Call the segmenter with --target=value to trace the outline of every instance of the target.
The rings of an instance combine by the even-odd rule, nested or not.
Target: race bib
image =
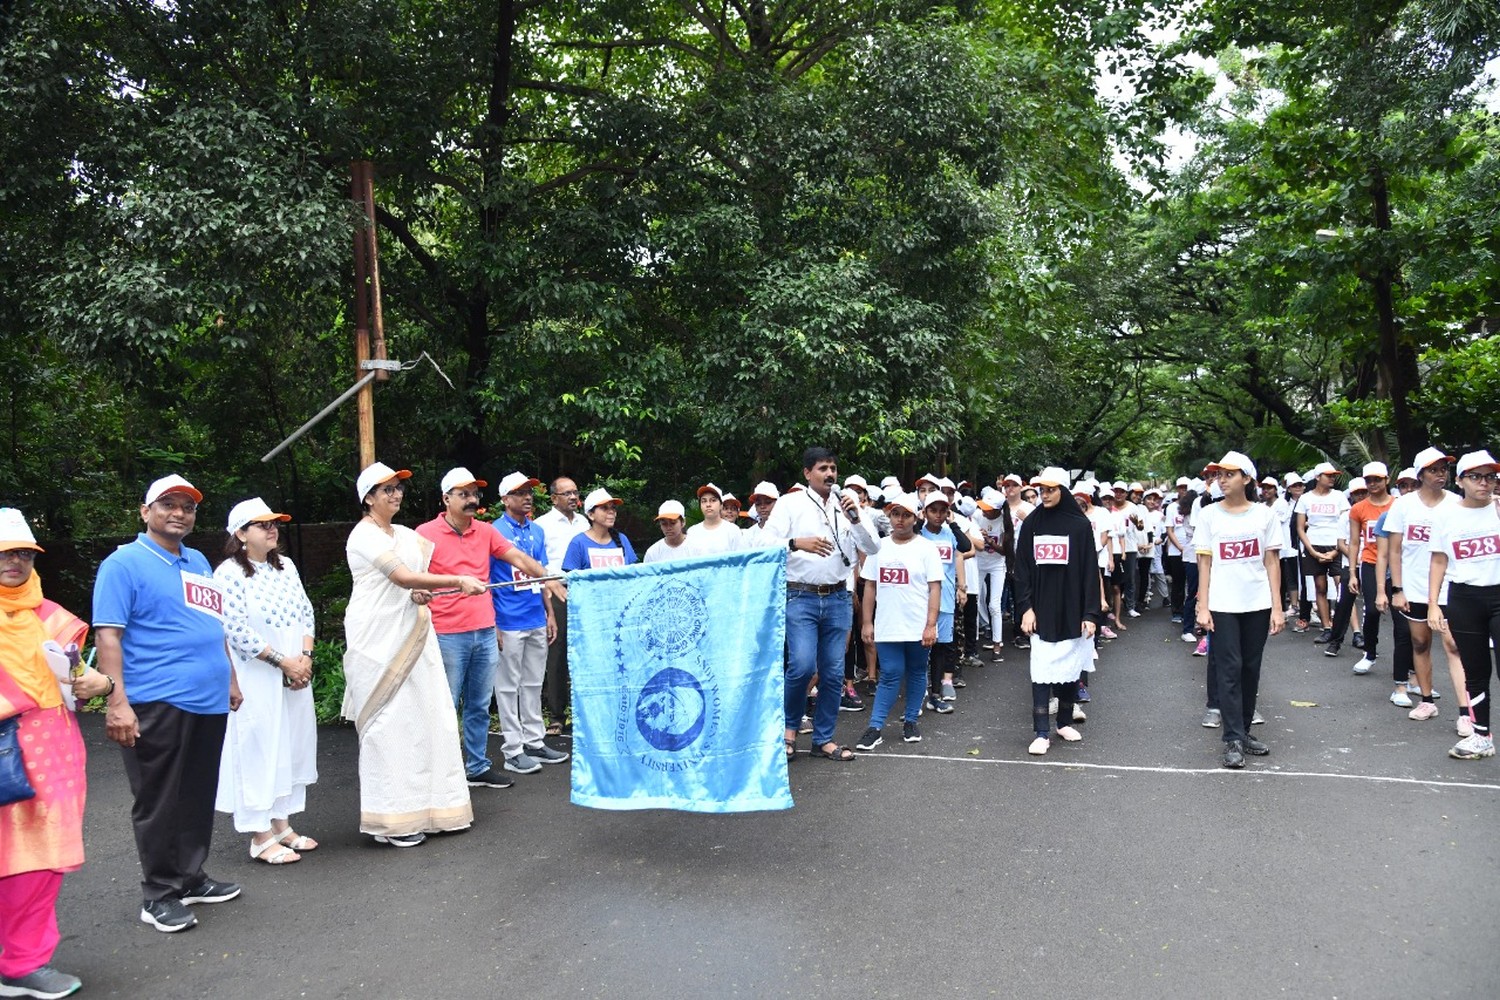
[[[908,569],[903,566],[881,566],[879,570],[879,584],[886,585],[904,586],[910,584],[910,577]]]
[[[936,543],[936,547],[941,560],[945,563],[951,562],[953,558],[953,547],[945,543]]]
[[[1431,533],[1431,529],[1430,525],[1424,524],[1409,524],[1406,531],[1405,538],[1409,541],[1424,543],[1430,542]]]
[[[1260,539],[1256,537],[1242,540],[1227,540],[1219,542],[1219,560],[1224,561],[1229,561],[1259,559],[1261,555]]]
[[[1374,544],[1376,541],[1376,535],[1373,523],[1365,523],[1361,535],[1363,542],[1367,544]]]
[[[1482,537],[1454,540],[1452,546],[1455,559],[1462,560],[1487,558],[1500,556],[1500,535],[1492,535]]]
[[[224,610],[224,595],[218,583],[211,577],[185,571],[181,572],[185,605],[222,621]]]
[[[1316,503],[1307,505],[1306,511],[1308,516],[1332,516],[1337,514],[1337,510],[1335,505],[1331,503]]]
[[[615,548],[603,549],[591,548],[588,551],[589,555],[590,567],[595,569],[602,568],[621,567],[625,565],[623,549]]]
[[[525,581],[532,580],[532,577],[516,567],[512,566],[512,572],[513,580],[519,584]],[[533,593],[539,593],[542,589],[540,583],[532,583],[528,586],[518,586],[514,588],[517,591],[525,590]]]
[[[1070,540],[1067,536],[1045,535],[1038,535],[1033,538],[1033,549],[1035,562],[1040,565],[1066,565],[1069,561],[1069,550]]]

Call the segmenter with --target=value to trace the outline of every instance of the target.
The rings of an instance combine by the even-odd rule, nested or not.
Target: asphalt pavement
[[[568,803],[568,766],[549,767],[507,789],[474,789],[475,826],[405,851],[377,845],[357,832],[357,745],[351,727],[320,730],[320,776],[295,827],[323,844],[299,863],[275,868],[250,860],[247,840],[221,815],[209,873],[245,885],[241,899],[197,908],[198,927],[168,936],[138,922],[138,875],[123,766],[97,715],[83,719],[89,751],[88,863],[64,882],[57,966],[84,978],[84,996],[257,998],[426,997],[791,997],[830,1000],[894,997],[1462,997],[1492,993],[1500,976],[1500,933],[1486,909],[1500,873],[1500,760],[1451,761],[1456,702],[1439,659],[1440,718],[1416,723],[1391,704],[1388,659],[1363,678],[1349,673],[1358,651],[1330,660],[1306,632],[1270,640],[1260,699],[1271,754],[1234,773],[1220,768],[1219,732],[1202,728],[1203,668],[1162,611],[1153,611],[1103,648],[1081,744],[1054,743],[1047,757],[1032,758],[1026,654],[1007,648],[1004,661],[971,671],[952,716],[923,715],[921,744],[902,744],[898,714],[880,749],[848,765],[801,756],[790,766],[795,809],[735,816],[586,810]],[[852,745],[868,722],[868,712],[841,715],[839,740]]]

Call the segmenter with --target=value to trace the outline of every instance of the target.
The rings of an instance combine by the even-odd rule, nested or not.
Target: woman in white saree
[[[345,695],[342,714],[355,722],[358,735],[361,800],[360,829],[380,842],[406,848],[423,842],[426,833],[466,829],[473,817],[453,705],[427,603],[430,589],[457,587],[464,595],[485,593],[483,582],[468,576],[438,576],[427,572],[433,546],[411,529],[392,523],[401,505],[409,470],[396,471],[378,461],[362,472],[355,488],[367,512],[348,537],[346,552],[353,577],[353,589],[346,613]]]

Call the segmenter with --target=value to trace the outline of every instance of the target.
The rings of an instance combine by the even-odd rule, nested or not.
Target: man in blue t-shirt
[[[205,556],[181,543],[193,529],[202,494],[181,476],[171,475],[151,484],[139,513],[147,530],[103,560],[96,578],[93,597],[94,631],[100,669],[112,682],[106,713],[106,735],[122,746],[125,768],[134,798],[132,821],[142,872],[143,904],[139,919],[166,933],[188,929],[197,923],[187,904],[222,902],[240,895],[239,885],[212,880],[202,868],[210,849],[221,752],[229,712],[242,701],[222,632],[223,596]]]
[[[546,673],[548,646],[558,638],[552,603],[539,584],[495,587],[493,597],[500,652],[494,688],[502,738],[503,768],[516,774],[537,773],[545,765],[566,762],[571,755],[546,745],[542,707],[542,688]],[[536,561],[539,569],[546,561],[546,538],[544,530],[532,521],[533,489],[540,481],[515,471],[501,481],[499,489],[505,512],[493,525],[518,550]],[[524,570],[492,556],[490,582],[509,582],[528,579]]]

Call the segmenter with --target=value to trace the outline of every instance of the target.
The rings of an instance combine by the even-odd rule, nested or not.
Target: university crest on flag
[[[783,743],[786,550],[772,549],[580,572],[569,577],[568,659],[572,685],[573,753],[571,802],[579,805],[616,810],[664,808],[700,812],[740,812],[792,807]]]

